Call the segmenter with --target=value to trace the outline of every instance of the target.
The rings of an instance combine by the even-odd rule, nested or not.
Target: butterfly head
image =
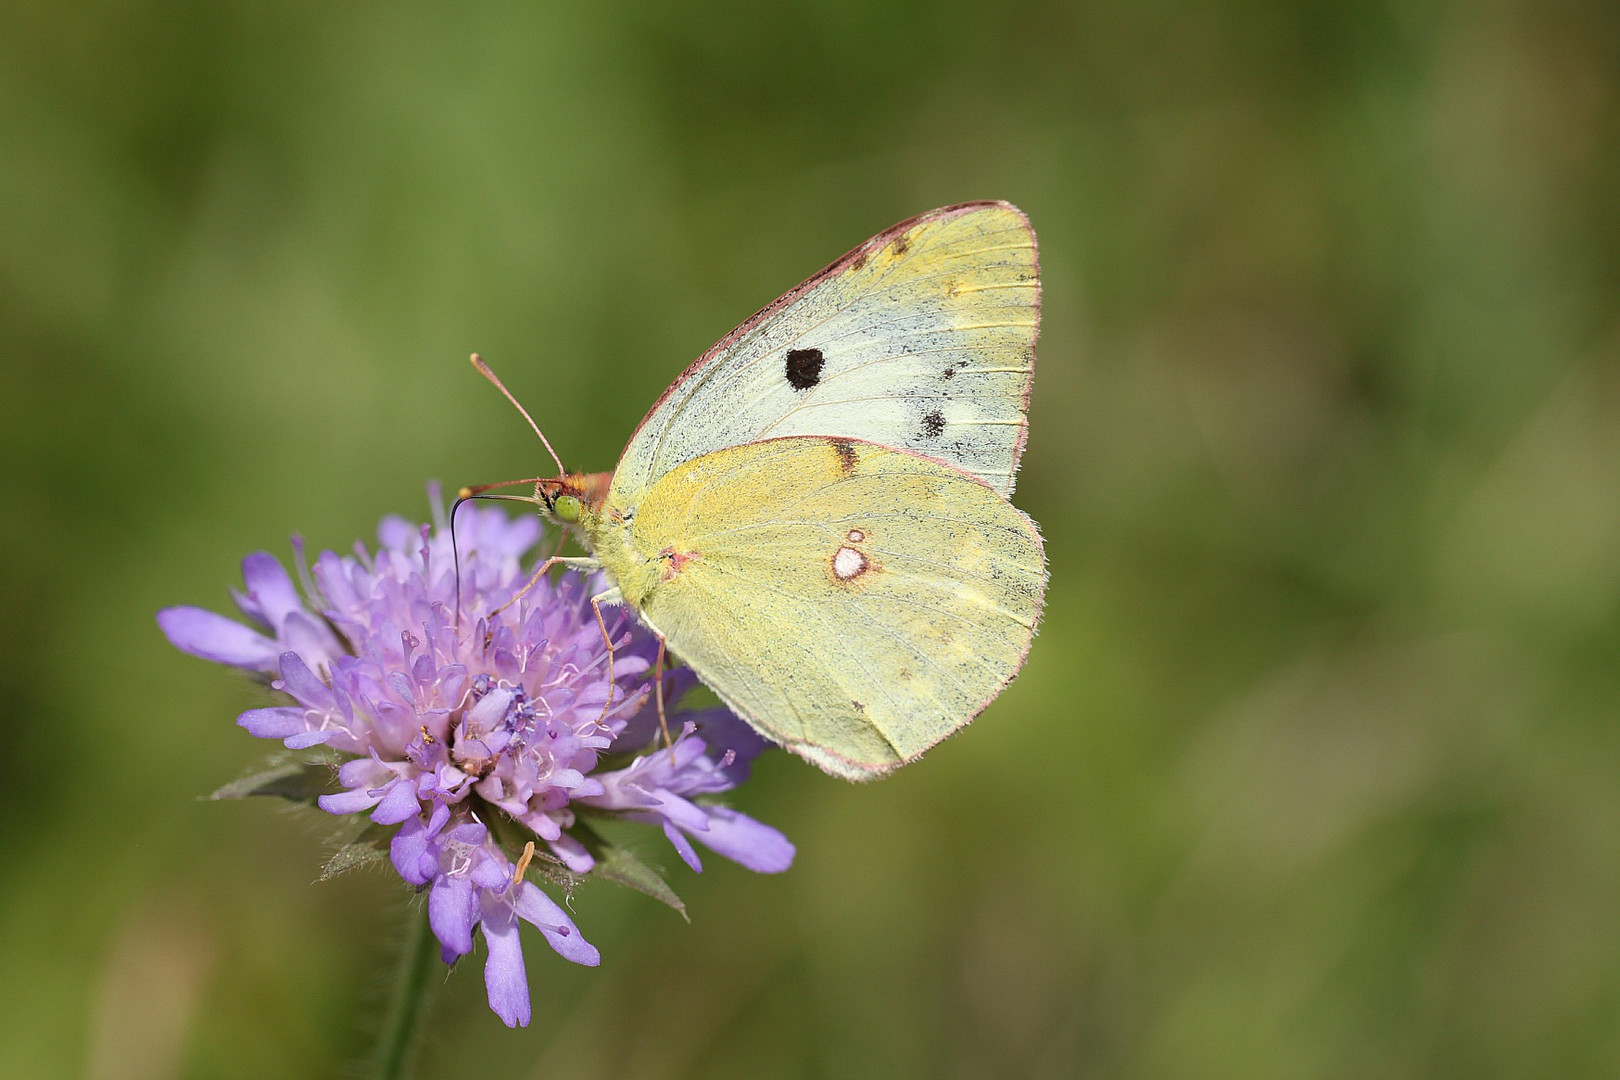
[[[611,480],[611,473],[575,474],[535,481],[535,502],[543,516],[554,523],[566,527],[578,528],[601,507]]]

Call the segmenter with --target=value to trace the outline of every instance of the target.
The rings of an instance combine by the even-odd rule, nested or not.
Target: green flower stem
[[[427,903],[416,904],[401,943],[401,952],[386,1016],[372,1059],[370,1075],[374,1080],[398,1080],[408,1075],[424,1019],[428,999],[435,983],[432,974],[438,955],[438,944],[430,928]]]

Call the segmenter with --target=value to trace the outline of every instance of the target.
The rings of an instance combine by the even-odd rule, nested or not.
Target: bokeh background
[[[151,617],[164,604],[223,606],[247,551],[350,545],[387,513],[424,514],[424,483],[501,479],[546,466],[528,430],[464,361],[475,348],[490,357],[572,465],[608,469],[641,413],[682,366],[744,316],[875,231],[931,206],[1006,197],[1031,214],[1043,247],[1045,318],[1019,504],[1043,524],[1053,568],[1046,621],[1025,673],[973,727],[890,780],[852,787],[775,754],[736,801],[799,843],[791,873],[761,878],[716,859],[696,878],[648,838],[693,912],[692,926],[642,896],[588,884],[574,908],[605,964],[580,971],[529,941],[536,1022],[508,1033],[485,1006],[477,965],[451,976],[434,1017],[424,1077],[1610,1077],[1620,1069],[1620,9],[1608,1],[1107,3],[544,4],[12,0],[0,9],[1,708],[0,1074],[9,1077],[337,1077],[365,1055],[405,905],[401,885],[383,872],[312,884],[327,849],[320,823],[261,803],[196,802],[266,752],[231,722],[255,698],[244,680],[168,648]]]

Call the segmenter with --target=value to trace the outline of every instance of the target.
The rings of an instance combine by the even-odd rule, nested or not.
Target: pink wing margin
[[[1036,294],[1034,309],[1036,322],[1031,343],[1038,342],[1043,294],[1040,277],[1039,252],[1035,234],[1027,216],[1013,204],[1002,200],[977,200],[935,209],[902,221],[868,239],[759,310],[724,336],[689,365],[665,390],[652,405],[627,440],[625,452],[634,444],[642,429],[660,409],[688,380],[730,349],[735,343],[828,279],[840,274],[854,262],[885,246],[897,236],[920,224],[944,220],[985,209],[998,208],[1012,212],[1020,219],[1031,243]],[[1012,474],[1016,475],[1028,437],[1028,408],[1032,390],[1034,359],[1032,354],[1030,372],[1024,383],[1020,412],[1023,418],[1013,450]],[[827,432],[829,436],[841,437],[843,433]]]

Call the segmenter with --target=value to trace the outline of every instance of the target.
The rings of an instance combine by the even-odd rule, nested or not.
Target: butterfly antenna
[[[546,437],[527,411],[507,389],[487,364],[478,354],[474,353],[470,359],[474,368],[495,386],[520,413],[529,424],[557,465],[560,475],[566,475],[567,471]]]
[[[497,488],[538,483],[547,478],[533,477],[461,487],[458,492],[458,502]],[[534,502],[531,497],[515,497],[522,501]]]

